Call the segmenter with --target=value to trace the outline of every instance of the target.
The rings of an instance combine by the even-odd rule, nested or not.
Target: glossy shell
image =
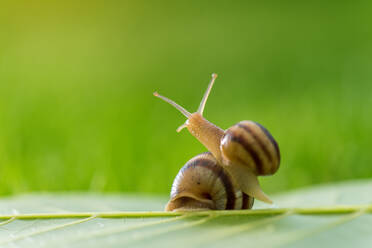
[[[238,164],[248,166],[253,173],[257,175],[272,175],[278,170],[280,162],[280,155],[279,148],[277,143],[268,130],[258,123],[251,121],[241,121],[225,131],[225,133],[221,141],[220,147],[224,163],[228,165]]]
[[[187,162],[180,170],[173,183],[171,193],[171,198],[166,207],[166,211],[172,211],[176,210],[181,211],[186,210],[209,209],[213,210],[234,209],[250,209],[253,205],[254,198],[250,197],[239,190],[229,173],[224,168],[218,164],[216,160],[210,152],[206,152],[196,156]]]

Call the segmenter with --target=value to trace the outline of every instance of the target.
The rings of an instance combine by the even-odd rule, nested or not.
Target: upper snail
[[[212,74],[212,78],[204,95],[197,112],[191,113],[173,101],[155,92],[154,96],[158,97],[172,105],[187,117],[187,121],[176,130],[179,132],[186,127],[192,135],[196,137],[212,154],[216,158],[217,162],[226,168],[244,193],[257,199],[268,203],[272,203],[268,196],[261,190],[256,176],[263,175],[272,175],[278,170],[280,162],[280,153],[277,143],[269,132],[261,125],[252,121],[242,121],[236,124],[225,131],[203,118],[203,112],[206,102],[216,78],[218,74]]]

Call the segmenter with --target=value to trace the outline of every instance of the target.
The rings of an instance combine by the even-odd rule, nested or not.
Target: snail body
[[[172,186],[171,194],[171,198],[166,206],[165,211],[172,211],[199,210],[218,210],[241,209],[249,209],[253,207],[254,198],[249,196],[241,191],[236,183],[227,170],[217,162],[215,158],[209,151],[196,156],[187,162],[181,169],[176,177]]]
[[[173,101],[155,92],[154,95],[169,103],[186,116],[187,121],[176,130],[179,132],[185,128],[204,145],[215,159],[217,163],[227,170],[238,186],[241,191],[250,196],[267,203],[272,203],[268,196],[262,191],[258,181],[257,176],[272,175],[278,170],[280,162],[280,153],[277,143],[270,133],[261,125],[252,121],[242,121],[229,128],[225,131],[207,120],[203,117],[203,113],[206,102],[217,75],[212,73],[212,78],[204,95],[197,112],[191,113]]]

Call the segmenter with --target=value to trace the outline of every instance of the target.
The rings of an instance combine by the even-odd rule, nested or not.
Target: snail
[[[217,162],[227,170],[239,187],[244,193],[261,201],[272,204],[272,202],[266,194],[262,190],[258,181],[257,176],[272,175],[278,170],[280,162],[280,151],[277,143],[270,133],[264,127],[257,123],[252,121],[242,121],[229,128],[225,131],[210,122],[203,117],[204,108],[209,95],[216,78],[218,74],[212,74],[212,78],[204,95],[196,113],[191,113],[173,101],[155,92],[154,96],[158,97],[172,105],[183,114],[187,118],[186,122],[177,129],[179,133],[184,127],[205,146],[213,156]]]
[[[171,198],[165,208],[166,211],[204,210],[210,210],[249,209],[253,207],[254,198],[247,195],[240,190],[226,169],[218,163],[214,156],[209,151],[196,156],[188,161],[181,169],[177,175],[172,186],[171,194]]]

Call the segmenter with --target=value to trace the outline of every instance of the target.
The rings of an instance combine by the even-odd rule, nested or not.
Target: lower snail
[[[268,130],[258,123],[251,121],[242,121],[225,130],[222,129],[210,122],[203,117],[203,113],[205,105],[217,75],[212,73],[212,78],[204,95],[198,109],[195,113],[191,113],[173,101],[155,92],[154,95],[169,103],[187,117],[187,121],[176,130],[180,132],[184,127],[205,146],[209,152],[208,154],[202,154],[189,161],[180,171],[175,180],[172,188],[171,199],[167,205],[166,210],[195,209],[238,209],[240,204],[232,206],[226,203],[224,207],[221,202],[222,198],[211,197],[212,195],[227,194],[225,188],[219,187],[221,191],[217,192],[215,187],[208,184],[212,174],[206,174],[207,166],[195,165],[195,161],[201,161],[206,159],[214,162],[200,164],[215,164],[215,170],[221,171],[221,175],[226,174],[233,186],[233,191],[237,199],[242,199],[241,209],[244,204],[243,198],[249,195],[247,208],[252,207],[253,202],[253,198],[271,204],[272,202],[268,196],[262,191],[257,178],[259,176],[265,176],[274,174],[279,169],[280,161],[280,154],[278,144]],[[209,194],[205,189],[201,194],[199,185],[194,183],[195,177],[205,180]],[[186,176],[190,169],[192,176]],[[214,180],[222,180],[218,175]],[[189,166],[190,163],[195,166]]]
[[[171,194],[171,198],[165,208],[166,211],[206,210],[220,210],[243,209],[249,209],[253,207],[254,198],[249,196],[241,191],[229,173],[217,161],[209,151],[196,156],[187,162],[181,169],[176,177],[172,186]]]

